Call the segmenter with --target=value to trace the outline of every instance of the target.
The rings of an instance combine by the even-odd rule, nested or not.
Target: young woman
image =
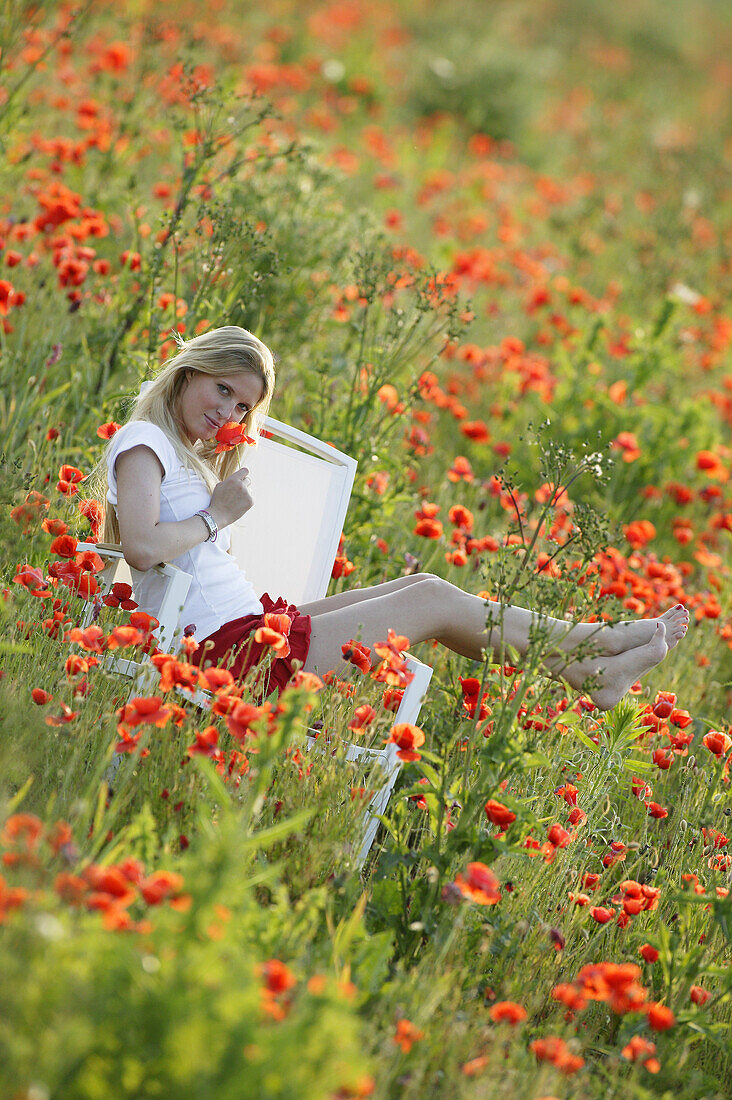
[[[270,350],[250,332],[230,325],[188,340],[137,397],[130,421],[111,438],[106,455],[108,481],[105,540],[121,542],[127,562],[143,571],[162,561],[170,561],[193,577],[180,622],[201,644],[193,660],[223,663],[241,677],[266,648],[253,640],[267,613],[285,612],[291,620],[288,657],[273,659],[269,684],[283,687],[299,662],[308,671],[321,673],[339,666],[344,642],[357,638],[367,647],[386,638],[390,628],[416,642],[434,638],[457,653],[480,661],[485,650],[510,645],[523,655],[537,627],[547,632],[554,650],[545,662],[547,675],[566,680],[577,691],[586,686],[599,709],[611,708],[638,678],[658,664],[686,632],[690,615],[680,604],[658,618],[623,622],[612,626],[566,622],[479,598],[432,574],[418,574],[364,589],[350,591],[295,608],[256,593],[229,553],[228,529],[253,503],[248,475],[237,448],[217,455],[215,437],[221,425],[236,420],[254,437],[265,416],[274,388],[274,362]],[[154,599],[149,591],[140,598],[141,605]]]

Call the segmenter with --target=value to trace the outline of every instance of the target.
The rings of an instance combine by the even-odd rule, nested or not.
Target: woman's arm
[[[116,461],[117,493],[117,515],[123,552],[131,567],[144,571],[163,561],[174,559],[207,540],[209,528],[198,514],[178,522],[160,522],[160,492],[164,471],[157,457],[150,448],[141,445],[124,452]],[[243,467],[215,487],[208,510],[221,528],[235,521],[251,507],[253,502],[246,479],[248,471]]]

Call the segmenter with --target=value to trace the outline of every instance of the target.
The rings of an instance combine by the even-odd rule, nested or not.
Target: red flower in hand
[[[217,442],[216,453],[221,453],[232,449],[243,443],[250,445],[254,445],[255,441],[252,437],[248,436],[243,426],[235,421],[230,421],[220,427],[217,432],[215,437]]]

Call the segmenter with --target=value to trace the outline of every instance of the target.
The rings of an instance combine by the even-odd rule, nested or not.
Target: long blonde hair
[[[207,375],[220,376],[243,372],[255,375],[262,383],[262,397],[247,413],[242,422],[248,435],[256,439],[269,407],[274,388],[275,376],[274,356],[265,344],[250,332],[237,326],[224,326],[203,333],[186,342],[177,336],[179,351],[136,396],[128,421],[144,420],[157,425],[168,437],[183,465],[197,474],[211,490],[244,463],[245,444],[216,455],[216,440],[198,441],[192,446],[187,438],[179,414],[179,400],[186,383],[186,372],[193,370]],[[103,542],[119,543],[119,530],[115,508],[105,499],[108,485],[106,451],[90,479],[91,494],[104,509]]]

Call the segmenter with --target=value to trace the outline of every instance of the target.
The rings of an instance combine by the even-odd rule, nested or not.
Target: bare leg
[[[427,574],[414,574],[409,576],[363,588],[350,590],[306,604],[301,604],[297,606],[301,613],[313,616],[336,610],[361,603],[365,600],[376,598],[410,586],[423,580]]]
[[[666,644],[671,650],[686,633],[689,622],[689,612],[683,604],[677,604],[658,618],[632,619],[610,626],[603,623],[570,623],[566,620],[540,616],[521,607],[509,608],[518,615],[517,623],[525,627],[541,624],[550,629],[559,648],[567,652],[581,645],[591,646],[592,651],[612,656],[646,644],[653,639],[658,621],[662,621],[666,629]],[[445,585],[464,596],[478,599],[432,573],[415,573],[411,576],[404,576],[365,588],[357,588],[298,606],[304,615],[320,615],[360,604],[367,599],[381,598],[415,584],[423,584],[430,581]],[[460,648],[460,640],[454,631],[448,631],[446,635],[437,639],[464,657],[472,657],[473,653]],[[483,624],[490,610],[491,618],[499,618],[501,605],[489,601],[483,616]],[[515,646],[515,642],[504,636],[509,645]]]
[[[391,589],[383,594],[323,611],[300,609],[312,615],[312,641],[305,668],[311,671],[324,671],[336,667],[341,658],[341,645],[350,638],[359,638],[368,646],[386,638],[389,627],[408,636],[413,644],[434,638],[461,655],[480,661],[485,649],[500,651],[502,645],[509,645],[522,654],[527,652],[532,631],[539,627],[545,630],[556,651],[569,651],[585,639],[571,636],[574,624],[538,615],[526,609],[498,604],[467,593],[445,581],[427,574],[410,584]],[[578,690],[589,677],[596,677],[599,685],[593,694],[600,707],[606,708],[613,705],[638,677],[661,660],[667,651],[664,623],[659,623],[650,642],[615,656],[603,656],[572,663],[562,656],[547,667],[548,675],[565,680]]]

